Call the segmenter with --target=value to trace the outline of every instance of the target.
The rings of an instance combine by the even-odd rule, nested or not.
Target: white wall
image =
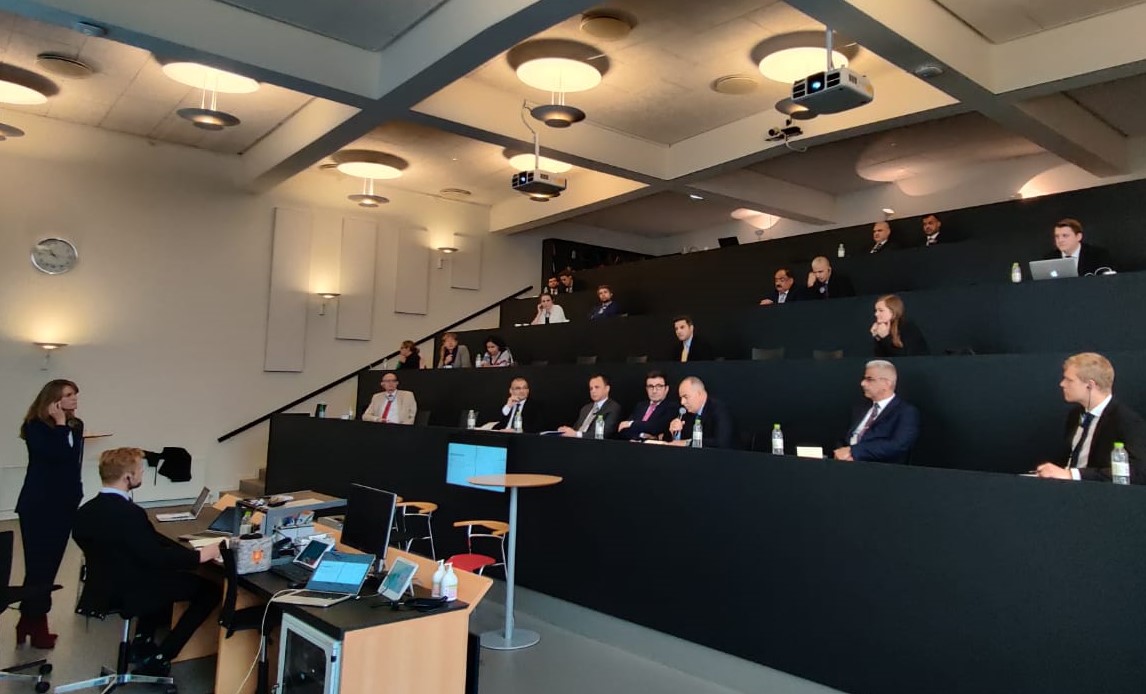
[[[6,250],[0,254],[0,380],[4,385],[0,416],[0,511],[13,508],[27,458],[16,431],[30,401],[49,378],[68,377],[80,384],[80,413],[90,430],[115,434],[88,443],[88,467],[105,447],[187,447],[212,488],[229,489],[266,462],[266,424],[221,445],[216,437],[395,349],[401,339],[419,337],[537,280],[541,238],[488,236],[488,208],[388,191],[393,203],[372,214],[334,194],[327,173],[306,173],[267,195],[236,192],[228,182],[239,160],[39,118],[25,139],[5,142],[0,153],[0,240]],[[315,219],[310,284],[315,291],[337,281],[341,217],[373,214],[380,222],[374,337],[370,342],[335,340],[336,303],[320,316],[317,296],[308,315],[305,371],[301,373],[263,373],[272,219],[275,206],[309,207]],[[455,231],[483,235],[482,287],[480,291],[450,289],[448,270],[431,269],[429,315],[394,315],[395,229],[414,225],[427,227],[432,245],[444,245]],[[37,238],[61,234],[78,245],[81,263],[72,272],[51,278],[32,269],[28,254]],[[177,489],[141,489],[140,499],[193,497],[202,477]],[[332,415],[343,413],[353,400],[353,385],[325,394]],[[32,341],[61,341],[70,345],[53,355],[51,371],[40,371],[42,357]],[[495,311],[469,327],[496,326]]]

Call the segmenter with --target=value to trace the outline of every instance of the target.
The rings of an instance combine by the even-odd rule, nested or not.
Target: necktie
[[[878,403],[874,403],[869,417],[862,427],[856,434],[856,441],[859,442],[870,428],[880,413],[880,407]]]
[[[579,430],[581,433],[587,432],[594,421],[598,413],[599,405],[595,405],[586,417]]]
[[[878,253],[883,245],[882,242],[877,244],[871,249],[870,253]]]
[[[1073,468],[1077,466],[1086,437],[1090,426],[1095,416],[1091,412],[1086,412],[1082,415],[1081,422],[1081,431],[1078,442],[1074,447],[1071,453],[1068,467]]]
[[[689,343],[684,343],[682,348],[680,362],[687,362],[689,353]]]
[[[645,413],[642,418],[641,422],[647,422],[654,411],[656,407],[656,404],[650,401],[649,405]]]
[[[393,401],[391,398],[388,398],[385,406],[381,415],[380,420],[384,422],[388,421],[388,417]]]
[[[778,299],[777,303],[781,304],[785,303],[787,294],[787,292],[782,292],[778,293]]]

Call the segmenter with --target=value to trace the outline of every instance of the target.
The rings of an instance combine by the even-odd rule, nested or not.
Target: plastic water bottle
[[[600,440],[604,440],[605,426],[602,414],[598,415],[594,423],[594,430],[593,435],[594,439]]]
[[[350,407],[347,411],[340,419],[347,420],[354,420],[354,408]]]
[[[444,564],[444,560],[438,560],[438,566],[432,577],[432,589],[431,596],[436,598],[442,596],[442,587],[443,579],[446,574],[446,570]]]
[[[1130,485],[1130,473],[1128,453],[1125,448],[1123,442],[1115,442],[1111,457],[1111,461],[1112,477],[1114,484],[1126,485]]]
[[[442,579],[441,588],[441,596],[450,601],[456,600],[458,596],[458,579],[454,571],[453,564],[449,562],[446,566],[446,572]]]
[[[513,419],[511,423],[511,428],[514,432],[518,433],[522,433],[523,431],[522,412],[520,408],[515,412]]]
[[[840,243],[837,252],[837,258],[844,258],[846,254],[844,243]]]
[[[698,415],[694,421],[694,422],[690,446],[696,448],[703,448],[703,431],[701,419]]]
[[[475,429],[476,425],[476,414],[475,410],[471,409],[467,411],[466,424],[466,428],[470,430]]]
[[[1012,283],[1021,283],[1022,279],[1022,275],[1019,263],[1016,262],[1012,264],[1011,273],[1011,279]]]
[[[771,438],[771,453],[774,455],[784,455],[784,444],[783,435],[780,423],[774,423]]]
[[[481,368],[483,359],[481,355],[480,354],[475,357],[475,368]]]

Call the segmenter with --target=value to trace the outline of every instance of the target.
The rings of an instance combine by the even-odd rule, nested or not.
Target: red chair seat
[[[475,573],[480,569],[497,563],[495,558],[486,555],[471,553],[453,555],[447,561],[447,563],[452,563],[456,569],[462,570]]]

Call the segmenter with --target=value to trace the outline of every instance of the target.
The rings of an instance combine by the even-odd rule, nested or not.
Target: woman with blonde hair
[[[918,327],[906,319],[904,301],[894,294],[888,294],[878,298],[875,304],[874,315],[875,319],[870,329],[874,342],[874,356],[885,358],[890,357],[926,355],[930,353],[927,343]]]
[[[470,353],[467,347],[459,343],[457,334],[453,332],[447,332],[442,335],[438,363],[438,368],[466,368],[472,366]]]

